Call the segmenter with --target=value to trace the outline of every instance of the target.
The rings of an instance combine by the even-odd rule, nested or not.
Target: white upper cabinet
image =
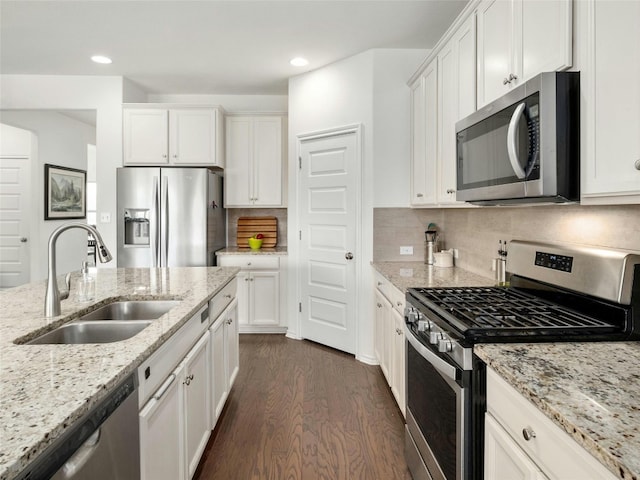
[[[168,165],[191,166],[224,166],[222,150],[222,113],[219,108],[205,107],[168,108],[160,104],[149,108],[125,107],[123,111],[123,143],[124,165]]]
[[[436,171],[438,128],[438,89],[437,60],[433,60],[411,86],[411,201],[411,206],[428,206],[436,203]]]
[[[520,84],[541,72],[562,70],[572,66],[572,0],[483,0],[477,8],[478,45],[477,56],[478,67],[477,74],[477,92],[478,108],[483,106],[501,96],[511,88]]]
[[[640,1],[585,0],[577,3],[577,21],[580,27],[577,37],[581,76],[581,125],[582,203],[640,203],[640,80],[640,29],[637,24],[640,17]]]
[[[284,154],[283,143],[283,126],[284,120],[282,116],[231,116],[226,118],[226,134],[227,160],[226,170],[225,207],[279,207],[284,206],[283,195],[283,158]]]
[[[457,169],[456,138],[455,125],[457,121],[475,111],[476,89],[475,75],[476,65],[476,47],[475,16],[471,15],[457,30],[452,37],[438,53],[438,150],[437,173],[437,202],[442,205],[447,204],[467,205],[463,202],[456,202]]]

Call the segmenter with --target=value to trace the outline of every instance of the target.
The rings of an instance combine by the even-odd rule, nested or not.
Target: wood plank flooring
[[[404,421],[379,367],[366,365],[355,360],[353,356],[307,341],[292,340],[280,335],[240,335],[240,372],[194,477],[198,480],[411,480],[404,458]]]

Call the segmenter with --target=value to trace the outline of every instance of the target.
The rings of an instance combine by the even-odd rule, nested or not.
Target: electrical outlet
[[[400,255],[413,255],[413,246],[401,246],[400,249]]]
[[[110,223],[111,219],[110,213],[106,212],[102,212],[100,215],[100,222],[103,223]]]

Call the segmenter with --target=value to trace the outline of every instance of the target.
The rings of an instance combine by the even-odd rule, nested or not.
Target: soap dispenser
[[[95,279],[89,275],[88,262],[84,261],[82,263],[81,276],[78,280],[77,285],[77,302],[87,302],[93,300],[95,297]]]

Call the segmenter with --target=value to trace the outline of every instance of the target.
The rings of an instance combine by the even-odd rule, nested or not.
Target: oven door
[[[407,461],[414,480],[466,480],[470,478],[469,465],[469,431],[467,418],[470,410],[470,373],[458,368],[416,337],[411,329],[405,326],[405,334],[407,341],[407,403],[406,416],[407,426],[406,453]]]

